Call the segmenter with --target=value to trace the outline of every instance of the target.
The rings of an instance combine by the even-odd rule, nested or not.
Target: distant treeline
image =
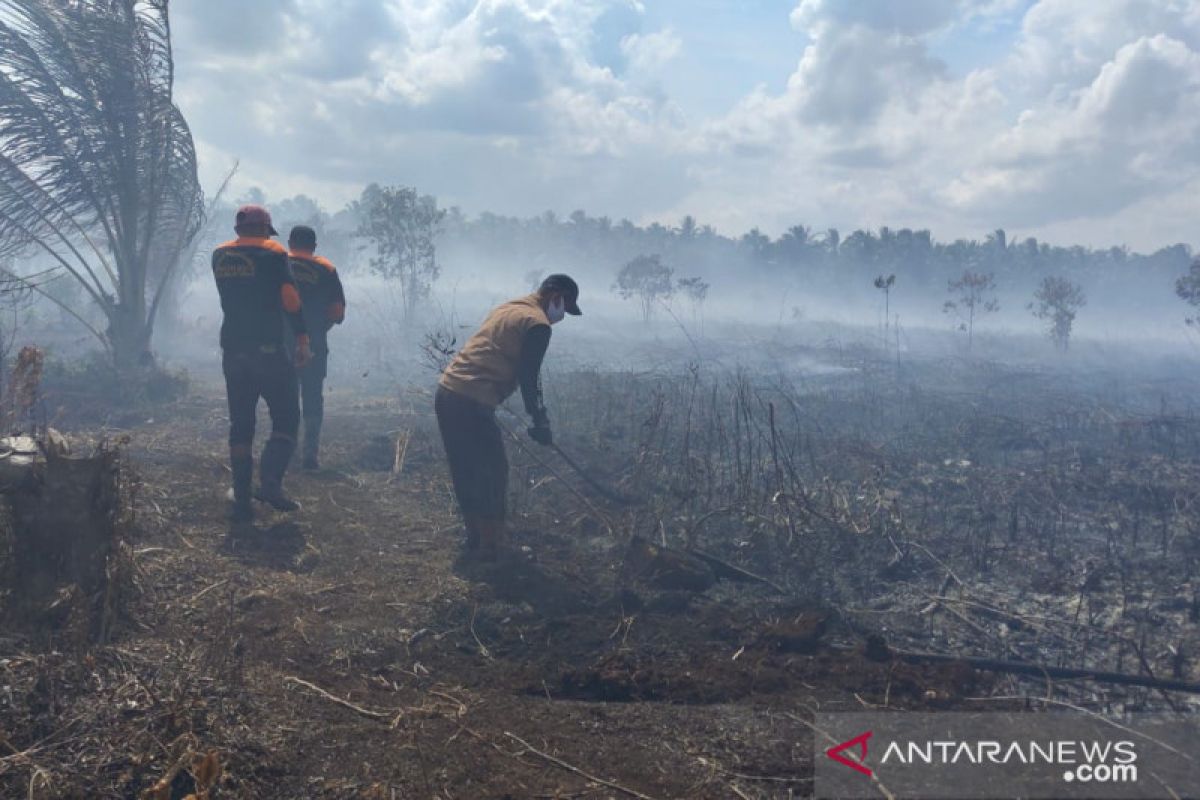
[[[470,220],[450,209],[443,237],[448,245],[464,245],[514,261],[534,265],[564,263],[610,264],[613,270],[641,254],[658,254],[670,265],[711,278],[715,267],[750,266],[769,274],[797,273],[830,278],[842,276],[868,277],[877,273],[900,272],[910,279],[940,282],[965,270],[994,273],[998,279],[1020,276],[1022,283],[1050,274],[1092,279],[1150,272],[1166,277],[1186,272],[1193,253],[1186,244],[1174,244],[1147,255],[1132,252],[1126,247],[1095,248],[1052,245],[1032,238],[1010,239],[1004,230],[996,230],[980,240],[960,239],[949,242],[936,241],[929,230],[880,228],[876,231],[858,229],[844,236],[835,228],[818,231],[798,224],[774,239],[755,228],[738,238],[725,236],[689,217],[670,227],[657,223],[639,227],[626,219],[615,223],[607,217],[591,217],[579,210],[562,220],[550,212],[526,219],[484,213]]]
[[[1156,279],[1171,280],[1187,271],[1193,253],[1187,244],[1173,244],[1146,255],[1122,246],[1103,248],[1054,245],[1031,238],[1013,238],[1000,228],[978,239],[936,240],[930,230],[881,228],[848,232],[795,225],[774,239],[756,228],[738,237],[727,236],[687,215],[674,227],[656,223],[644,225],[576,211],[563,218],[550,211],[528,219],[485,212],[472,217],[453,207],[446,209],[437,238],[439,259],[449,268],[486,258],[486,266],[516,276],[571,268],[608,284],[624,264],[642,255],[657,255],[679,275],[699,275],[711,280],[748,269],[764,277],[805,277],[825,283],[858,282],[878,274],[898,273],[906,283],[945,287],[945,281],[967,270],[994,274],[1000,284],[1030,285],[1048,275],[1061,275],[1090,284],[1153,275]],[[364,243],[358,235],[364,209],[380,189],[371,185],[360,198],[332,215],[306,195],[272,203],[267,200],[283,235],[291,224],[304,223],[316,227],[324,251],[347,273],[367,266]],[[254,190],[245,199],[260,203],[267,199]],[[217,213],[217,222],[232,213],[232,206]]]

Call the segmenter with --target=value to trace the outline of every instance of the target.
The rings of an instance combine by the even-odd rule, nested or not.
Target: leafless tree
[[[0,255],[44,254],[74,278],[103,313],[108,326],[101,331],[73,309],[65,309],[90,331],[111,354],[118,368],[147,362],[156,314],[186,251],[202,221],[204,211],[191,132],[173,99],[174,70],[167,0],[0,0]]]
[[[1080,286],[1062,277],[1048,276],[1041,283],[1034,296],[1035,302],[1029,304],[1029,308],[1035,317],[1049,322],[1049,336],[1061,350],[1067,350],[1074,320],[1079,309],[1086,304],[1086,298]]]
[[[959,329],[968,333],[968,351],[973,347],[973,329],[978,316],[984,313],[991,313],[999,310],[999,301],[994,295],[996,287],[993,275],[989,273],[983,273],[966,270],[960,278],[948,282],[948,291],[956,298],[944,303],[943,312],[956,314],[960,320]]]

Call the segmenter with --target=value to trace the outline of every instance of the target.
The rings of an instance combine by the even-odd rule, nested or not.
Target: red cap
[[[268,228],[270,235],[274,236],[278,235],[272,224],[271,216],[268,210],[262,206],[250,204],[243,206],[237,210],[235,225],[240,226],[247,224],[265,224]]]

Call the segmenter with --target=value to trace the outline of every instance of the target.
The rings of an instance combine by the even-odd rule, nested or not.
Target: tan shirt
[[[447,390],[463,395],[491,408],[497,407],[515,391],[518,381],[517,372],[524,338],[529,329],[537,325],[550,325],[549,320],[540,305],[536,293],[503,303],[491,311],[478,330],[465,344],[442,374],[438,384]]]

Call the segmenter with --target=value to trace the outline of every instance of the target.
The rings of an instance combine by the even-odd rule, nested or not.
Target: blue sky
[[[1004,15],[986,19],[975,19],[963,25],[950,28],[931,40],[930,49],[933,54],[944,61],[955,75],[965,76],[971,71],[987,65],[1000,63],[1011,51],[1020,33],[1020,26],[1024,13],[1034,4],[1032,0],[1025,0]]]
[[[272,199],[307,193],[332,209],[346,203],[368,182],[411,184],[471,213],[531,214],[573,211],[672,223],[687,213],[732,235],[756,227],[775,235],[795,223],[844,229],[887,225],[931,228],[937,238],[980,237],[997,227],[1054,241],[1151,249],[1193,239],[1200,195],[1200,0],[614,0],[255,0],[253,25],[247,25],[244,0],[207,0],[173,5],[179,99],[197,138],[205,183],[212,187],[238,158],[235,191],[258,185]]]
[[[680,55],[669,64],[662,77],[664,89],[690,115],[701,118],[725,112],[757,86],[762,85],[773,91],[781,91],[797,63],[806,38],[790,26],[788,17],[795,4],[778,0],[747,0],[741,4],[719,0],[664,0],[647,4],[646,25],[652,29],[669,28],[678,34],[682,43]]]
[[[737,3],[726,0],[654,0],[646,4],[645,25],[651,29],[669,28],[678,34],[684,47],[661,76],[665,90],[691,115],[701,117],[723,113],[757,86],[764,86],[770,91],[781,92],[809,40],[805,33],[792,28],[788,18],[797,4],[786,0],[746,0]],[[1009,53],[1018,35],[1023,14],[1034,2],[1025,0],[1003,17],[975,20],[946,30],[930,40],[930,53],[945,62],[952,73],[961,76],[984,65],[999,62]]]

